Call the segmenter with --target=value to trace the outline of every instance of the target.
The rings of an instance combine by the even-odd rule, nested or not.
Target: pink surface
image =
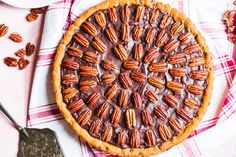
[[[0,2],[0,24],[4,23],[9,26],[9,33],[5,36],[0,39],[0,69],[1,73],[0,82],[0,100],[6,109],[12,114],[19,124],[25,127],[27,108],[29,97],[31,82],[33,71],[33,65],[35,54],[29,58],[31,63],[27,68],[21,71],[16,68],[9,68],[3,64],[3,58],[7,56],[13,56],[16,51],[21,48],[24,48],[27,42],[34,43],[38,48],[41,36],[43,25],[43,16],[40,16],[37,21],[29,23],[25,20],[25,16],[29,13],[29,9],[20,9],[12,7]],[[0,152],[2,157],[15,157],[17,152],[18,144],[18,132],[14,129],[9,121],[0,113]],[[8,37],[11,32],[18,32],[23,36],[24,40],[22,43],[15,43],[8,39]]]

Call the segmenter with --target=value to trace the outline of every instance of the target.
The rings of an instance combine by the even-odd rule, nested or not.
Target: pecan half
[[[101,65],[104,69],[111,71],[113,71],[117,69],[118,69],[116,64],[115,64],[111,61],[107,59],[103,59],[105,60],[102,60]]]
[[[169,122],[171,129],[178,133],[180,133],[182,131],[182,127],[179,121],[175,118],[171,117],[169,120]]]
[[[138,40],[142,37],[143,29],[141,26],[137,25],[138,26],[134,26],[132,33],[132,36],[133,40],[137,41]]]
[[[187,98],[185,99],[184,100],[184,104],[190,108],[192,109],[196,109],[198,107],[198,103],[197,100],[196,100],[192,98]]]
[[[167,71],[168,69],[167,67],[167,63],[162,61],[160,62],[153,63],[149,65],[148,70],[151,72],[158,72],[163,73]]]
[[[30,61],[22,57],[22,59],[21,57],[18,61],[18,64],[19,70],[22,70],[26,68],[26,66],[29,66],[27,65],[31,62]]]
[[[90,76],[94,77],[98,75],[98,72],[96,67],[88,66],[80,66],[79,70],[80,70],[79,74],[82,76]]]
[[[189,59],[189,66],[191,67],[200,66],[205,64],[205,60],[204,57],[200,56],[198,57],[194,57]]]
[[[162,18],[161,22],[160,23],[159,27],[163,29],[170,25],[172,21],[172,19],[169,15],[165,14]]]
[[[15,42],[19,43],[23,41],[23,39],[21,35],[18,33],[14,32],[9,36],[9,40],[10,39]]]
[[[178,92],[179,93],[183,90],[184,86],[183,87],[182,83],[174,81],[169,81],[169,83],[168,81],[166,85],[168,89],[174,92]]]
[[[188,32],[186,32],[182,34],[177,38],[181,41],[181,45],[186,45],[191,42],[191,41],[193,37],[192,33]]]
[[[98,37],[94,37],[93,41],[91,43],[94,48],[98,51],[102,53],[105,53],[107,51],[107,47],[103,41],[99,38]]]
[[[46,12],[46,7],[42,7],[40,8],[34,8],[30,9],[30,12],[33,13],[38,14],[42,14]]]
[[[125,5],[120,8],[121,20],[123,23],[128,23],[130,18],[131,12],[128,5]]]
[[[84,51],[83,59],[88,62],[94,64],[96,64],[98,62],[99,58],[100,57],[96,54],[90,51],[86,51],[85,53]]]
[[[132,70],[137,70],[139,66],[139,62],[135,60],[126,60],[125,62],[124,60],[123,66],[125,69]]]
[[[185,63],[186,61],[185,54],[183,53],[175,53],[177,54],[170,55],[167,60],[170,64],[180,64],[181,65]]]
[[[134,17],[134,21],[137,22],[141,22],[143,20],[145,12],[145,7],[143,6],[137,6],[136,11],[136,13]]]
[[[125,131],[120,131],[117,135],[117,145],[122,146],[120,147],[124,147],[125,143],[126,145],[127,140]]]
[[[99,26],[104,27],[106,24],[106,19],[105,14],[101,11],[97,12],[94,16],[94,17],[96,21]]]
[[[75,60],[70,59],[66,58],[68,59],[63,59],[62,63],[62,67],[66,68],[67,69],[74,70],[78,70],[80,65],[78,65],[80,64],[74,61]]]
[[[144,95],[146,96],[148,100],[154,103],[158,100],[158,96],[153,90],[149,89],[147,90],[146,90]]]
[[[106,98],[111,100],[117,93],[118,89],[118,88],[117,84],[113,84],[111,87],[106,90],[105,94],[104,94]]]
[[[113,129],[111,125],[107,125],[109,126],[106,126],[102,135],[102,138],[101,139],[106,142],[109,142],[111,140],[113,133]]]
[[[158,31],[154,28],[148,28],[146,32],[145,40],[148,44],[152,44],[154,39],[157,32]]]
[[[110,26],[106,28],[105,31],[106,34],[110,42],[114,44],[118,42],[118,39],[117,34],[114,29]]]
[[[167,124],[161,124],[158,128],[159,134],[162,139],[162,140],[166,141],[170,139],[172,135],[171,134],[171,133],[169,129],[166,125]]]
[[[146,145],[149,147],[157,145],[156,144],[156,138],[154,133],[153,130],[149,129],[145,131],[146,143]]]
[[[82,49],[71,46],[69,48],[68,46],[67,53],[68,54],[73,57],[80,58],[82,58],[83,53]]]
[[[35,45],[30,43],[31,42],[27,43],[26,48],[25,46],[26,51],[26,55],[29,56],[30,56],[34,53],[35,49]]]
[[[186,54],[191,54],[196,53],[201,51],[201,49],[197,43],[190,45],[184,48],[183,52]]]
[[[100,99],[101,98],[101,94],[99,92],[95,92],[90,95],[88,97],[86,101],[87,105],[91,107],[97,104],[97,103]]]
[[[178,101],[178,100],[174,95],[168,94],[164,94],[163,97],[164,102],[165,102],[171,107],[175,107],[177,105]]]
[[[24,57],[26,55],[26,51],[22,48],[18,50],[15,54],[16,56],[20,57]]]
[[[97,86],[97,82],[93,80],[87,80],[79,82],[79,89],[82,91],[88,91],[93,89]]]
[[[105,84],[109,84],[113,83],[116,79],[116,76],[113,74],[108,73],[104,73],[101,77],[103,83]]]
[[[165,45],[164,44],[163,51],[167,53],[168,52],[174,51],[178,48],[179,44],[179,42],[175,39],[174,38],[170,39]]]
[[[148,82],[153,86],[161,89],[162,88],[164,87],[165,83],[166,82],[162,79],[156,76],[151,76],[148,78]]]
[[[12,67],[16,67],[18,64],[17,59],[13,57],[5,57],[4,60],[4,62],[7,66]]]
[[[193,94],[198,95],[202,95],[205,88],[203,86],[193,83],[195,84],[189,84],[187,87],[188,91]]]
[[[124,90],[122,90],[119,95],[117,104],[121,107],[126,107],[128,103],[128,97],[129,99],[128,94],[128,92]]]
[[[176,112],[178,116],[179,116],[184,120],[188,122],[190,121],[192,117],[191,116],[191,115],[188,111],[181,107],[180,107],[176,109]]]
[[[136,72],[132,72],[130,77],[132,77],[130,78],[139,83],[143,83],[146,79],[146,74],[145,74],[141,72],[135,71]]]
[[[182,21],[176,21],[171,27],[171,28],[170,32],[174,35],[178,34],[178,33],[182,32],[183,28],[184,30],[184,25]]]
[[[161,47],[166,43],[168,39],[168,35],[166,31],[164,29],[160,31],[157,37],[156,42],[157,43],[155,43],[157,47]]]
[[[136,122],[136,115],[134,110],[132,109],[127,109],[126,112],[125,117],[126,115],[126,122],[127,128],[130,128],[128,129],[135,127],[137,123]]]
[[[121,114],[121,110],[119,108],[115,108],[113,111],[112,115],[111,116],[111,123],[114,124],[118,124],[120,120]]]
[[[120,73],[119,78],[120,82],[124,88],[128,89],[128,88],[132,86],[132,80],[130,78],[128,73]]]
[[[159,54],[159,51],[156,49],[154,48],[150,50],[144,57],[144,61],[145,63],[149,63],[155,60]]]
[[[83,100],[82,99],[78,99],[72,102],[73,103],[68,104],[68,108],[69,108],[71,113],[74,113],[78,111],[85,105]]]
[[[64,99],[70,99],[74,97],[78,92],[77,89],[73,88],[74,87],[70,87],[65,89],[62,91],[62,93],[64,97]]]
[[[85,36],[80,33],[75,33],[77,34],[73,36],[73,40],[81,46],[87,48],[89,45],[89,41]]]
[[[153,111],[155,115],[159,118],[164,121],[167,117],[168,115],[168,114],[164,107],[160,106],[156,106],[158,107],[155,107]]]
[[[120,44],[118,46],[114,48],[114,53],[118,59],[121,59],[119,60],[123,61],[128,59],[128,53],[126,49]]]
[[[140,147],[141,140],[139,131],[135,129],[131,131],[130,136],[130,147],[132,148],[136,148]]]
[[[100,129],[101,123],[102,122],[101,119],[97,119],[93,121],[89,129],[89,133],[92,134],[97,134],[98,133]]]
[[[87,124],[89,121],[92,115],[92,111],[87,108],[88,109],[86,109],[79,114],[77,120],[78,123],[83,126]]]
[[[29,23],[30,22],[37,20],[38,16],[38,14],[34,13],[29,13],[30,14],[27,14],[26,19]]]
[[[143,50],[143,45],[139,43],[140,44],[134,44],[133,48],[132,49],[134,59],[139,61],[142,57],[143,56],[144,48]]]
[[[7,33],[9,29],[10,28],[6,25],[4,24],[1,24],[0,27],[0,37],[1,37],[7,34]]]
[[[96,115],[101,118],[104,118],[108,113],[109,108],[110,104],[108,102],[104,102],[100,107],[99,106],[96,112]]]
[[[129,39],[130,30],[130,26],[127,24],[122,24],[121,27],[121,38],[122,40],[127,42]]]
[[[82,29],[87,33],[92,36],[96,36],[97,34],[97,30],[95,26],[90,22],[89,21],[85,21],[81,26]]]
[[[156,8],[152,9],[150,12],[149,23],[152,24],[156,23],[159,15],[159,10]]]
[[[137,92],[135,92],[133,93],[131,99],[132,97],[132,102],[135,108],[139,108],[143,106],[142,103],[142,99],[139,93]]]
[[[172,67],[174,68],[170,69],[170,72],[171,76],[177,77],[181,77],[185,76],[185,75],[187,71],[187,69],[185,68]]]
[[[62,83],[66,85],[73,84],[73,83],[77,83],[78,81],[78,77],[76,75],[72,74],[64,74],[61,79],[62,79]]]
[[[145,109],[141,112],[142,120],[142,121],[145,126],[152,126],[153,122],[153,119],[149,111]]]
[[[110,21],[114,23],[115,22],[116,22],[118,18],[117,17],[117,13],[115,8],[113,7],[108,9],[108,13]]]
[[[189,73],[189,77],[195,80],[201,80],[202,81],[206,79],[208,74],[207,75],[207,71],[203,70],[193,70]]]

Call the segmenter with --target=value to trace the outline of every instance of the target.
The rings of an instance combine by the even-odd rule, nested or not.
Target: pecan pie
[[[164,151],[186,139],[202,118],[210,101],[213,80],[212,69],[212,58],[204,39],[190,20],[181,13],[167,5],[157,2],[130,0],[110,0],[102,3],[90,9],[81,15],[69,28],[60,42],[55,59],[53,70],[53,86],[56,102],[65,119],[82,139],[93,147],[108,153],[121,156],[146,156]]]

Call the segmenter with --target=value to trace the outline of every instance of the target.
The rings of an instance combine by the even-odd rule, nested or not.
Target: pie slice
[[[79,136],[91,146],[110,154],[122,156],[146,156],[167,150],[187,138],[201,120],[210,102],[213,81],[212,66],[212,58],[204,39],[191,21],[185,16],[169,5],[158,2],[131,0],[108,0],[84,12],[69,28],[60,42],[55,59],[53,70],[53,88],[56,102],[65,119]]]

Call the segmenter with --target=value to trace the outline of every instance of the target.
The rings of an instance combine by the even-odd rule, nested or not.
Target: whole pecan
[[[74,70],[78,70],[80,65],[78,65],[80,64],[71,59],[65,58],[67,59],[63,59],[62,63],[62,67],[66,68],[67,69]]]
[[[160,31],[157,37],[156,42],[157,43],[155,43],[157,47],[161,47],[166,43],[168,39],[168,35],[166,31],[164,29]]]
[[[102,60],[101,65],[104,69],[111,71],[113,71],[117,69],[118,69],[116,64],[115,64],[111,61],[107,59],[103,59],[105,60]]]
[[[100,99],[101,98],[101,94],[99,92],[95,92],[90,95],[88,97],[86,101],[87,105],[91,107],[97,104],[97,103]]]
[[[130,147],[132,148],[136,148],[140,147],[141,139],[140,134],[138,130],[135,129],[130,131],[131,132],[130,135]]]
[[[96,112],[96,115],[101,118],[105,118],[105,117],[108,113],[110,106],[109,108],[110,104],[108,102],[104,102],[101,106],[99,106]]]
[[[166,82],[162,79],[156,76],[151,76],[148,78],[148,82],[153,86],[161,89],[162,88],[164,87],[165,83]]]
[[[9,40],[10,39],[15,42],[19,43],[23,41],[23,39],[21,35],[18,33],[14,32],[9,36]]]
[[[176,39],[172,38],[164,45],[163,50],[163,51],[167,53],[168,52],[174,51],[178,48],[179,44],[179,43]]]
[[[73,57],[80,58],[82,57],[83,53],[82,49],[76,47],[70,46],[69,48],[68,46],[67,52],[66,50],[67,54],[68,54]]]
[[[22,70],[26,68],[26,66],[29,66],[27,65],[31,62],[30,61],[22,57],[22,59],[21,57],[18,61],[18,64],[19,70]]]
[[[91,134],[95,134],[95,135],[99,132],[101,125],[102,122],[101,119],[97,119],[93,121],[89,129],[89,133]]]
[[[168,94],[164,94],[163,97],[164,102],[165,102],[171,107],[175,107],[177,105],[178,101],[178,100],[174,95]]]
[[[142,37],[143,29],[141,26],[137,25],[135,26],[134,27],[132,32],[132,36],[133,40],[137,41],[138,40]]]
[[[115,44],[116,42],[117,44],[118,39],[117,34],[114,29],[110,26],[106,28],[105,31],[106,34],[111,43]]]
[[[136,72],[132,72],[131,75],[131,79],[132,79],[137,82],[139,83],[143,83],[146,79],[146,74],[145,74],[141,72],[135,71]]]
[[[106,24],[106,19],[105,14],[101,11],[97,12],[94,16],[94,17],[96,21],[99,26],[104,27]]]
[[[180,107],[176,109],[176,112],[178,116],[179,116],[184,120],[188,122],[190,121],[192,117],[191,116],[191,115],[188,111],[181,107]]]
[[[186,58],[184,53],[175,53],[177,54],[173,54],[168,57],[167,61],[171,64],[180,64],[181,65],[185,63],[186,62]]]
[[[145,7],[143,6],[137,6],[136,11],[136,13],[134,17],[134,21],[137,22],[141,22],[143,20],[145,12]]]
[[[126,49],[120,44],[118,46],[114,48],[114,53],[118,59],[121,59],[119,60],[123,61],[128,59],[128,53]]]
[[[79,83],[79,89],[82,91],[89,91],[93,89],[97,86],[97,82],[93,80],[85,80],[80,82]]]
[[[208,74],[207,75],[207,71],[205,70],[193,70],[189,73],[189,77],[196,80],[201,80],[202,81],[206,79]]]
[[[83,126],[87,124],[89,121],[92,115],[92,111],[87,108],[81,112],[78,116],[77,121],[79,124]]]
[[[9,29],[9,27],[8,26],[4,24],[0,24],[0,37],[1,37],[7,34],[7,33]]]
[[[134,44],[133,48],[132,49],[134,59],[138,61],[142,58],[144,50],[143,47],[143,45],[139,43],[140,44]]]
[[[118,89],[118,88],[117,84],[114,84],[106,90],[105,94],[104,94],[106,98],[111,100],[117,93]]]
[[[203,86],[193,83],[195,84],[189,84],[187,87],[188,91],[193,94],[198,95],[202,95],[205,88]]]
[[[162,139],[162,140],[167,141],[171,138],[172,135],[169,129],[166,125],[167,124],[161,124],[158,128],[159,134]]]
[[[126,124],[127,128],[130,128],[128,129],[133,128],[135,127],[137,123],[136,122],[136,115],[134,110],[132,109],[127,109],[126,112],[125,116],[126,118]]]
[[[30,43],[31,42],[27,43],[25,48],[26,52],[26,55],[29,56],[30,56],[34,53],[35,49],[35,45]]]
[[[38,16],[38,14],[34,13],[29,13],[30,14],[27,14],[26,19],[29,23],[30,22],[37,20]]]
[[[124,147],[124,145],[125,145],[127,141],[127,137],[125,136],[127,136],[125,132],[126,131],[120,131],[117,135],[117,145],[120,145],[118,146]]]
[[[145,109],[141,112],[142,120],[143,124],[146,126],[152,126],[153,124],[153,119],[149,111]]]
[[[24,57],[26,55],[26,51],[22,48],[18,50],[15,54],[16,56],[20,57]]]
[[[189,59],[189,66],[191,67],[200,66],[205,64],[205,60],[204,57],[200,56],[198,57],[194,57]]]
[[[197,43],[190,45],[184,48],[183,52],[186,54],[191,54],[199,52],[201,52],[201,49]]]
[[[129,99],[128,95],[128,92],[124,90],[122,90],[119,95],[118,100],[118,102],[117,102],[120,107],[126,107],[128,103],[128,97]]]
[[[191,41],[193,37],[192,33],[188,32],[186,32],[182,34],[177,38],[181,41],[181,45],[186,45],[191,42]]]
[[[174,68],[170,69],[170,72],[171,76],[177,77],[181,77],[185,76],[187,69],[185,68],[172,67]]]
[[[162,17],[161,23],[160,21],[159,27],[163,29],[170,25],[172,21],[172,20],[171,16],[170,16],[166,14]]]
[[[192,98],[187,98],[185,99],[184,100],[184,104],[190,108],[192,109],[196,109],[198,107],[198,103],[197,100],[196,100]]]
[[[16,67],[18,64],[17,59],[13,57],[5,57],[4,60],[4,62],[7,66],[12,67]]]
[[[78,81],[78,77],[76,75],[72,74],[64,74],[61,79],[62,79],[62,83],[66,85],[73,84],[73,83],[77,83]]]
[[[127,24],[122,24],[121,27],[121,38],[122,40],[127,42],[129,39],[130,30],[130,26]]]
[[[139,93],[138,92],[134,92],[132,95],[132,98],[131,96],[132,100],[131,98],[133,104],[135,108],[139,108],[143,106],[142,103],[142,99]]]
[[[69,108],[71,113],[74,113],[80,110],[84,105],[84,101],[82,99],[78,99],[68,104],[68,108]]]
[[[105,43],[99,38],[98,37],[94,37],[93,41],[91,43],[94,48],[98,51],[102,53],[105,53],[107,51],[107,47]]]
[[[73,40],[81,46],[87,48],[89,45],[89,41],[85,36],[80,33],[76,33],[73,37]]]
[[[153,8],[150,12],[149,23],[152,24],[156,23],[159,15],[159,10],[157,8]]]
[[[139,67],[139,62],[135,60],[127,60],[123,62],[123,66],[125,69],[132,70],[137,70]]]
[[[76,88],[72,87],[71,87],[64,89],[62,92],[62,93],[64,97],[64,99],[70,99],[74,97],[78,92]]]
[[[111,123],[114,124],[118,124],[120,120],[121,114],[121,110],[119,108],[115,108],[113,111],[112,115],[111,116]]]
[[[184,86],[183,87],[182,83],[174,81],[169,81],[169,83],[168,81],[166,85],[168,89],[174,92],[178,92],[179,93],[183,90]]]
[[[147,90],[146,90],[144,95],[146,96],[148,100],[154,103],[158,100],[158,96],[153,90],[149,89]]]
[[[80,69],[79,74],[82,76],[89,76],[94,77],[98,75],[98,72],[96,67],[88,66],[80,66],[79,71]]]
[[[109,84],[113,83],[116,79],[116,76],[113,74],[109,73],[105,73],[103,74],[102,74],[101,78],[103,83],[105,84]]]
[[[90,51],[86,51],[85,53],[84,51],[83,59],[88,62],[94,64],[96,64],[98,62],[99,58],[100,57],[96,54]]]
[[[153,130],[149,129],[145,131],[146,143],[146,145],[149,147],[157,145],[156,144],[156,138],[154,133]]]
[[[159,51],[156,49],[154,48],[150,50],[144,57],[144,61],[145,63],[149,63],[155,60],[159,54]]]
[[[123,5],[125,6],[120,7],[121,21],[124,23],[128,23],[130,18],[131,12],[128,5]]]
[[[158,107],[155,107],[153,111],[155,115],[159,118],[164,121],[167,117],[168,115],[168,114],[164,107],[160,106],[156,106]]]
[[[149,27],[146,32],[145,40],[148,44],[152,44],[157,32],[158,31],[154,28]]]
[[[111,140],[113,133],[113,129],[111,125],[107,125],[109,126],[106,126],[103,132],[102,137],[101,139],[106,142],[109,142]]]
[[[177,33],[183,32],[181,31],[185,28],[184,27],[183,21],[177,21],[173,24],[172,24],[170,32],[174,35],[179,34]]]
[[[82,29],[87,33],[92,36],[96,36],[97,34],[97,30],[95,26],[90,22],[89,21],[85,21],[81,26]]]
[[[108,13],[110,21],[114,23],[115,22],[117,21],[117,13],[115,8],[113,7],[108,9]]]
[[[132,80],[130,78],[128,73],[120,73],[119,78],[120,82],[124,88],[128,89],[128,88],[132,86]]]
[[[178,133],[182,131],[182,127],[179,121],[175,118],[171,117],[169,120],[169,122],[171,129]]]
[[[151,72],[158,72],[163,73],[167,71],[168,70],[167,65],[167,63],[162,61],[154,63],[153,63],[149,65],[148,70]]]

